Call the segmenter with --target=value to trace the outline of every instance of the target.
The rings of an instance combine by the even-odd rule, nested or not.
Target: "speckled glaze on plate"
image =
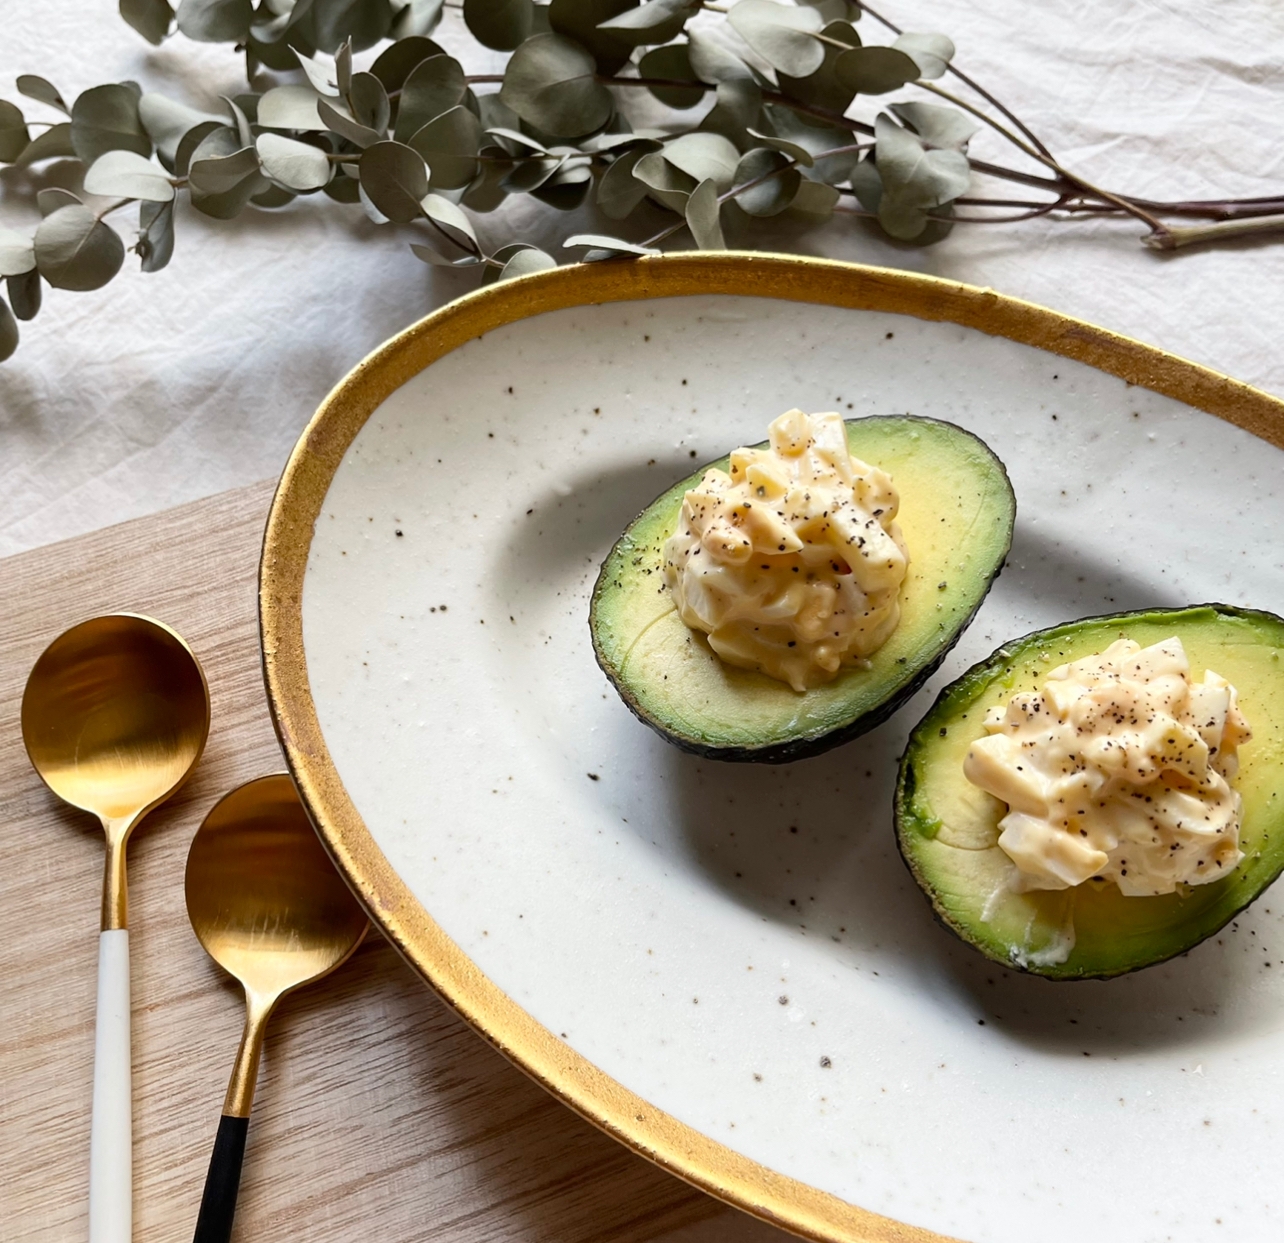
[[[653,261],[568,268],[490,288],[447,307],[370,356],[328,398],[295,450],[274,504],[264,548],[261,600],[268,693],[290,764],[324,838],[376,921],[422,974],[499,1048],[584,1115],[685,1179],[813,1239],[922,1240],[946,1235],[986,1242],[1277,1240],[1284,1205],[1275,1174],[1284,1162],[1284,895],[1271,895],[1189,956],[1119,980],[1061,986],[996,968],[940,930],[897,856],[890,813],[897,759],[909,730],[942,685],[1007,637],[1075,616],[1213,599],[1282,611],[1284,405],[1219,375],[1039,308],[946,281],[820,261],[738,255],[681,255]],[[908,412],[957,422],[982,436],[1008,465],[1020,507],[1010,564],[963,641],[920,695],[876,732],[821,757],[778,768],[720,764],[676,752],[628,714],[593,661],[585,611],[598,564],[629,519],[693,464],[762,438],[767,421],[790,406],[852,414]]]

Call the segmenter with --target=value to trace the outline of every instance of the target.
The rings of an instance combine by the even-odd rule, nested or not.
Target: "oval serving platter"
[[[1215,938],[1176,961],[1115,981],[1055,985],[994,966],[941,930],[898,859],[890,814],[898,754],[937,689],[1008,637],[1079,615],[1212,600],[1282,611],[1284,575],[1271,533],[1284,529],[1284,403],[1190,363],[1031,304],[935,278],[811,259],[725,253],[569,266],[479,290],[424,319],[364,360],[325,400],[292,453],[270,512],[261,566],[260,603],[267,692],[287,759],[324,840],[375,921],[421,975],[494,1045],[564,1102],[635,1150],[705,1190],[806,1238],[889,1242],[954,1237],[992,1243],[1276,1238],[1281,1211],[1273,1175],[1284,1160],[1284,1087],[1277,1048],[1284,996],[1284,897],[1267,896]],[[777,768],[722,764],[678,753],[631,716],[595,665],[586,604],[601,559],[637,511],[699,463],[761,439],[767,421],[791,406],[856,415],[907,412],[955,422],[982,436],[1008,466],[1020,507],[1009,567],[941,672],[885,726],[830,754]]]

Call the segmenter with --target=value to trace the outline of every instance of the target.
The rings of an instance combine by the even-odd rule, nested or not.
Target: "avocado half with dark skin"
[[[1180,955],[1212,935],[1263,893],[1284,869],[1284,619],[1264,612],[1211,604],[1175,610],[1157,610],[1082,619],[1007,643],[944,690],[912,735],[901,763],[895,807],[898,846],[907,865],[945,927],[994,961],[1057,981],[1115,977]],[[1122,637],[1146,647],[1175,635],[1183,641],[1194,681],[1209,667],[1230,681],[1254,736],[1239,749],[1240,767],[1233,784],[1244,800],[1239,844],[1246,857],[1223,879],[1162,896],[1123,896],[1113,883],[1089,881],[1066,891],[1017,893],[1007,887],[1015,867],[996,843],[1006,805],[967,781],[962,766],[970,744],[985,735],[984,713],[1019,692],[1036,690],[1055,666],[1101,652]],[[1065,937],[1073,931],[1073,948],[1065,956]]]
[[[689,629],[680,619],[663,575],[663,547],[678,524],[684,493],[697,486],[710,465],[726,469],[728,458],[706,465],[668,489],[627,528],[604,562],[590,601],[590,626],[596,658],[628,707],[645,723],[683,750],[721,760],[782,763],[816,755],[874,728],[898,709],[939,666],[981,604],[1010,549],[1016,502],[1003,464],[979,438],[953,424],[903,414],[846,421],[850,453],[890,474],[900,496],[899,522],[909,554],[909,569],[902,588],[900,621],[892,635],[864,667],[843,669],[831,683],[800,693],[768,675],[727,665],[714,653],[702,633]]]

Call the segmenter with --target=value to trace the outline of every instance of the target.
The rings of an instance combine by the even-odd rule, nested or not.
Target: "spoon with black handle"
[[[340,876],[318,838],[288,774],[277,774],[254,780],[230,792],[209,812],[194,838],[187,861],[185,887],[189,919],[202,946],[217,963],[241,982],[245,990],[247,1016],[212,1153],[193,1243],[228,1243],[231,1235],[255,1085],[268,1018],[282,996],[333,971],[355,952],[368,928],[368,918]]]

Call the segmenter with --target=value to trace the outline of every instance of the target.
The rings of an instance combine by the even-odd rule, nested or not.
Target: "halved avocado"
[[[845,668],[832,683],[801,693],[762,673],[731,667],[716,657],[703,634],[689,629],[679,617],[663,577],[663,546],[677,526],[684,493],[698,484],[708,465],[670,487],[629,526],[604,562],[590,602],[590,625],[596,658],[629,708],[644,722],[683,750],[722,760],[782,763],[821,753],[878,725],[908,699],[940,664],[983,601],[1010,548],[1016,501],[1003,464],[977,436],[949,423],[906,415],[847,420],[849,450],[858,458],[889,472],[901,498],[898,518],[910,556],[897,629],[865,668]],[[727,468],[727,457],[709,465]]]
[[[1169,959],[1208,938],[1259,896],[1284,868],[1284,619],[1268,613],[1212,604],[1175,610],[1156,610],[1084,619],[1032,634],[1005,645],[945,689],[911,736],[900,767],[895,814],[898,842],[903,858],[944,925],[992,960],[1055,980],[1109,978]],[[1234,784],[1243,798],[1240,844],[1246,858],[1225,878],[1166,896],[1123,896],[1114,884],[1087,882],[1067,891],[1014,893],[1006,885],[1015,867],[996,843],[1006,806],[965,779],[963,761],[970,744],[984,735],[985,712],[1018,692],[1036,689],[1055,666],[1100,652],[1122,637],[1147,646],[1175,635],[1183,641],[1195,680],[1209,667],[1234,684],[1254,737],[1240,748],[1240,770]]]

